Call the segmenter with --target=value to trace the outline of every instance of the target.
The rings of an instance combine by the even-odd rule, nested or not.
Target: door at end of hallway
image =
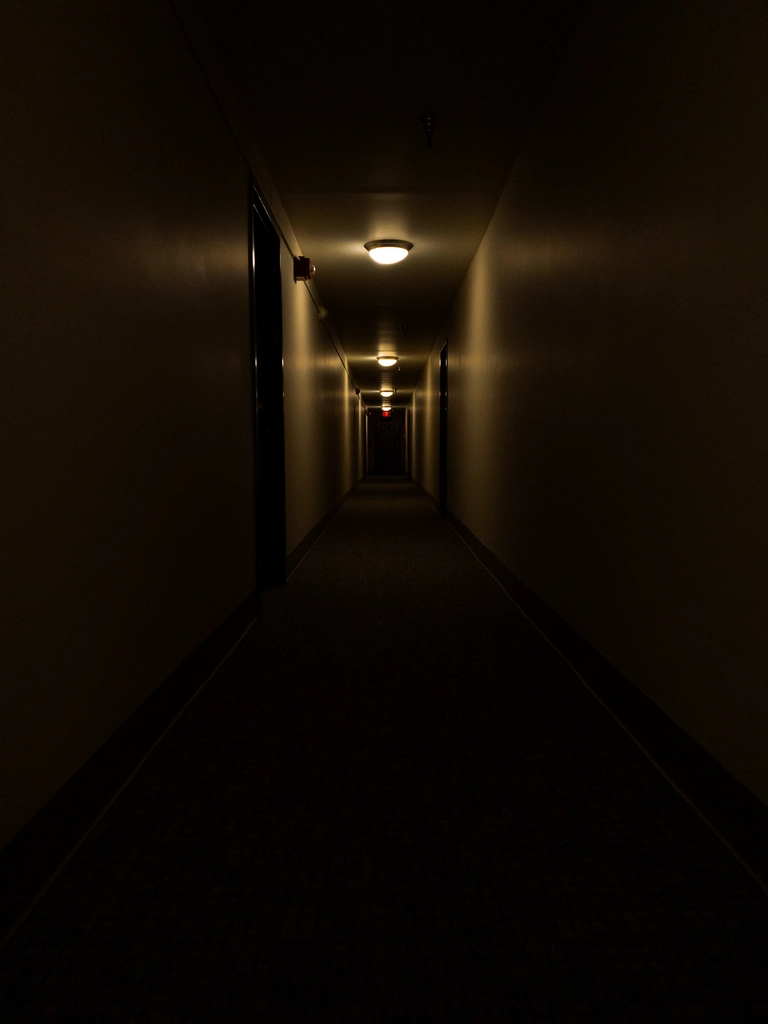
[[[405,473],[405,409],[393,409],[387,417],[381,410],[371,410],[368,419],[368,470],[369,474],[396,475]]]

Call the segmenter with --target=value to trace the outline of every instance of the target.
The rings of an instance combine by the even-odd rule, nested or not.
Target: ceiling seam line
[[[190,52],[201,74],[210,95],[240,155],[250,172],[253,185],[271,221],[293,260],[296,256],[259,185],[256,174],[223,106],[214,89],[209,77],[173,0],[166,0],[169,6]],[[358,383],[352,376],[348,366],[341,354],[334,337],[324,320],[323,324],[350,382],[358,390]],[[305,281],[308,293],[318,313],[321,308]]]
[[[256,174],[232,124],[213,86],[182,19],[177,10],[173,0],[167,0],[168,5],[171,9],[189,50],[201,74],[210,95],[240,155],[251,174],[253,184],[269,216],[271,223],[281,238],[292,258],[296,258],[293,251],[258,182]]]

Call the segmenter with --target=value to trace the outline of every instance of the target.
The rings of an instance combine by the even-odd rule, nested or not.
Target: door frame
[[[256,470],[257,579],[261,589],[278,586],[286,582],[286,522],[282,310],[280,256],[280,237],[252,179],[249,188],[249,263]]]

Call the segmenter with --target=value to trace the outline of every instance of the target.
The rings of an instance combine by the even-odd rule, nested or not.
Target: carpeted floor
[[[411,484],[384,480],[362,484],[283,589],[267,594],[262,619],[165,738],[80,849],[4,952],[0,972],[6,1022],[116,1022],[138,1024],[297,1022],[304,1024],[454,1022],[545,1024],[755,1024],[768,1022],[768,898],[599,705]]]

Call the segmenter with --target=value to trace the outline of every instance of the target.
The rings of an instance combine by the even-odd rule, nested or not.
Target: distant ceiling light
[[[381,407],[383,412],[384,411],[390,411],[391,409],[391,405],[386,403],[383,403]]]
[[[395,356],[378,356],[377,360],[381,366],[385,367],[389,367],[394,366],[397,362],[399,357]]]
[[[394,393],[394,389],[383,389],[379,392],[383,398],[388,398],[392,397]]]
[[[407,241],[390,239],[384,239],[365,243],[365,248],[373,260],[381,264],[393,264],[405,259],[409,252],[413,248],[413,244]]]

